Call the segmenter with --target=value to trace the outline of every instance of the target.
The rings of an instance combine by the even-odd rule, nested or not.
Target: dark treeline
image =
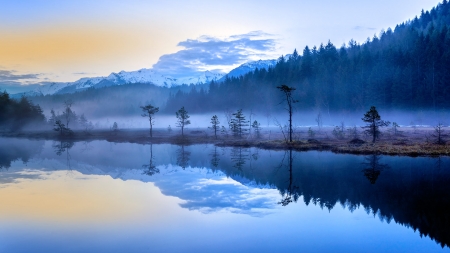
[[[42,126],[46,123],[46,119],[40,106],[32,104],[25,96],[18,100],[11,99],[7,92],[2,92],[4,93],[0,93],[0,130],[3,131],[20,130],[32,124],[36,126]]]
[[[301,55],[295,51],[287,57],[281,57],[273,68],[256,70],[238,78],[228,78],[222,83],[211,82],[209,92],[199,89],[193,89],[189,92],[178,92],[169,98],[166,111],[171,111],[184,105],[192,112],[201,112],[223,110],[231,107],[266,111],[281,109],[277,105],[280,101],[276,87],[283,84],[296,88],[294,96],[300,100],[296,107],[303,109],[312,109],[320,111],[346,111],[365,110],[372,105],[382,109],[425,109],[438,110],[450,108],[450,74],[448,70],[450,63],[450,4],[445,0],[430,11],[423,11],[419,17],[396,26],[394,30],[390,28],[362,44],[358,44],[353,40],[337,49],[331,42],[317,47],[305,47]]]

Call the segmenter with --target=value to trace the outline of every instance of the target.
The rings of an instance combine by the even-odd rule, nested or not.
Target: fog
[[[440,123],[446,126],[450,124],[450,112],[416,111],[390,111],[378,110],[382,120],[386,120],[391,122],[395,122],[402,127],[410,127],[414,126],[423,127],[430,127],[435,126]],[[93,123],[95,129],[111,129],[115,121],[120,129],[142,129],[149,128],[149,124],[148,117],[143,117],[138,115],[128,116],[113,116],[97,118],[87,117],[87,119]],[[358,126],[364,126],[365,124],[361,119],[365,112],[340,113],[332,112],[320,112],[322,121],[322,127],[330,127],[339,126],[343,123],[345,127]],[[247,121],[251,120],[252,124],[255,120],[260,124],[261,128],[279,128],[278,124],[283,126],[288,124],[288,112],[283,112],[271,113],[253,112],[242,110]],[[189,129],[207,128],[211,126],[211,116],[217,115],[221,126],[228,128],[227,118],[226,114],[230,115],[236,111],[230,111],[215,112],[200,114],[189,114],[191,123],[184,128]],[[303,111],[296,111],[293,115],[293,127],[318,127],[317,119],[319,112]],[[172,130],[177,130],[177,119],[174,111],[174,114],[156,113],[154,116],[154,123],[153,127],[156,129],[166,129],[170,126]],[[74,106],[74,110],[77,115],[83,114],[83,108]],[[51,115],[46,112],[47,119]]]

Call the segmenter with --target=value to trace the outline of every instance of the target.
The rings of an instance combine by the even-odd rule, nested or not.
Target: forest
[[[11,99],[7,92],[2,92],[4,93],[0,93],[0,131],[20,130],[27,127],[32,126],[35,130],[37,126],[38,127],[45,127],[46,119],[40,106],[36,105],[31,102],[25,97],[23,97],[19,100]]]
[[[450,4],[445,0],[430,11],[422,11],[420,16],[396,26],[394,30],[389,28],[360,45],[353,40],[338,48],[330,42],[316,46],[304,48],[301,55],[296,50],[289,56],[281,56],[273,68],[256,70],[238,78],[227,78],[223,83],[211,82],[208,92],[194,88],[189,92],[180,91],[170,96],[165,111],[170,113],[183,105],[194,113],[233,109],[244,109],[256,111],[266,111],[279,110],[280,97],[275,95],[277,86],[284,85],[296,88],[294,95],[299,100],[296,106],[302,110],[311,110],[327,112],[363,111],[372,106],[386,110],[399,109],[444,111],[450,108],[450,74],[448,70],[450,63]]]

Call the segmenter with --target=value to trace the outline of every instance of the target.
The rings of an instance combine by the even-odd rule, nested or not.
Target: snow
[[[165,87],[170,87],[185,84],[197,84],[208,83],[212,81],[222,81],[225,79],[225,75],[221,73],[209,71],[199,72],[194,75],[176,78],[151,69],[144,68],[136,71],[121,71],[117,73],[112,73],[106,77],[88,77],[82,78],[74,82],[54,83],[43,85],[28,94],[30,95],[37,95],[41,94],[45,95],[59,93],[69,93],[93,87],[97,87],[114,85],[120,85],[134,83],[147,83]],[[243,64],[226,75],[230,77],[238,77],[256,69],[268,68],[275,65],[277,61],[275,60],[260,60]]]

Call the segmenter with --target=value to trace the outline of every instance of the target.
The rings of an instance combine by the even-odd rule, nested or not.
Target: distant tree
[[[310,126],[308,129],[308,137],[310,138],[314,138],[315,137],[315,133]]]
[[[320,112],[319,112],[315,120],[317,124],[319,131],[322,129],[323,123],[322,116]]]
[[[394,135],[397,135],[401,132],[398,130],[399,126],[396,122],[393,122],[392,125],[392,131]]]
[[[154,124],[154,114],[155,114],[159,111],[159,107],[155,107],[149,104],[149,105],[144,106],[140,106],[140,107],[143,111],[144,112],[140,115],[143,117],[148,117],[150,126],[150,137],[152,137],[152,127]]]
[[[436,140],[436,144],[442,145],[446,143],[444,139],[445,134],[444,133],[444,125],[441,123],[437,123],[439,124],[434,127],[435,133],[434,135],[433,133],[433,138],[434,136]]]
[[[254,130],[256,134],[256,135],[258,138],[261,137],[261,130],[260,123],[255,120],[254,120],[251,126]]]
[[[361,119],[368,124],[362,128],[365,128],[364,132],[373,137],[372,140],[373,143],[378,139],[381,132],[380,132],[379,128],[382,127],[387,126],[391,123],[388,121],[381,120],[381,118],[378,112],[375,107],[376,106],[371,106],[370,110],[363,115],[365,116]]]
[[[63,135],[67,128],[66,128],[64,123],[61,122],[61,120],[56,120],[54,124],[54,128],[53,130],[61,133],[59,134],[62,135]]]
[[[292,142],[292,138],[293,132],[292,125],[293,105],[293,104],[298,102],[298,100],[293,99],[292,95],[292,91],[297,90],[293,87],[290,87],[286,85],[280,85],[282,86],[278,86],[277,88],[284,93],[286,101],[288,107],[285,109],[288,111],[289,115],[289,141]]]
[[[351,137],[349,138],[356,139],[359,137],[358,131],[356,126],[354,126],[352,127],[347,129],[348,135],[349,136]]]
[[[118,131],[118,124],[115,122],[114,121],[112,128],[112,129],[114,132]]]
[[[52,108],[50,113],[51,115],[48,121],[48,123],[52,126],[54,125],[57,119],[57,117],[53,109]]]
[[[225,136],[228,136],[228,132],[226,128],[224,128],[226,127],[222,125],[221,128],[221,134]]]
[[[220,121],[219,123],[218,117],[219,116],[215,115],[211,118],[211,127],[208,128],[211,128],[214,132],[215,137],[217,140],[217,131],[219,130],[220,126],[219,127]]]
[[[79,120],[78,118],[79,124],[85,133],[89,133],[93,128],[93,126],[92,122],[88,121],[84,115],[83,113],[79,118]]]
[[[242,138],[248,129],[244,127],[249,126],[248,122],[249,123],[245,118],[245,117],[242,112],[242,109],[239,109],[237,112],[232,114],[235,117],[231,119],[231,121],[232,129],[231,129],[234,136],[237,137]]]
[[[343,123],[342,121],[340,126],[337,126],[333,129],[332,134],[338,139],[343,139],[345,138],[345,134],[344,127],[345,129],[344,121]]]
[[[182,132],[182,137],[184,134],[184,127],[192,123],[190,122],[189,118],[191,117],[189,116],[187,111],[185,110],[184,106],[176,112],[177,122],[177,127],[180,127]]]
[[[69,128],[69,124],[72,120],[72,119],[76,118],[75,114],[74,113],[71,109],[72,105],[73,105],[73,101],[71,100],[66,100],[64,103],[64,107],[63,118],[65,119],[66,125],[65,125],[67,129],[71,129]]]

